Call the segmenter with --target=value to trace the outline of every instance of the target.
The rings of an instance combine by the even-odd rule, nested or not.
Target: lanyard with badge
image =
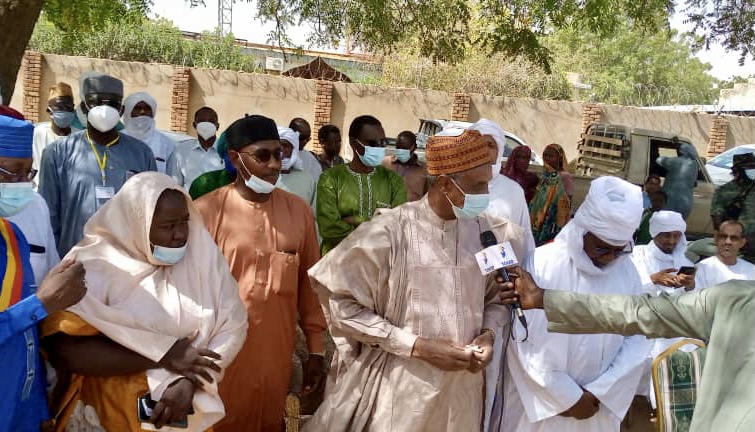
[[[120,136],[116,136],[113,140],[105,144],[106,150],[101,156],[94,144],[87,130],[86,136],[91,148],[99,167],[101,176],[101,186],[95,186],[95,196],[98,209],[100,207],[115,195],[114,187],[106,185],[106,171],[108,154],[107,149],[118,142]]]

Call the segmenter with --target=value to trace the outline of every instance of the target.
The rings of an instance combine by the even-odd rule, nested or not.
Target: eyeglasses
[[[607,247],[593,246],[593,249],[597,255],[602,256],[611,254],[615,257],[619,257],[630,254],[632,253],[633,249],[632,243],[631,242],[622,247]]]
[[[36,169],[32,169],[25,173],[21,174],[17,174],[7,170],[0,167],[0,175],[9,182],[23,182],[32,181],[36,176],[38,171]]]
[[[385,138],[378,140],[366,140],[366,144],[361,142],[360,140],[355,138],[355,141],[364,147],[381,147],[379,148],[386,147],[389,143],[390,145],[390,139],[386,138]]]
[[[122,106],[122,100],[113,98],[107,98],[95,95],[86,97],[85,102],[89,109],[99,106],[106,105],[119,110]]]
[[[249,152],[237,152],[240,154],[245,154],[252,157],[259,163],[265,164],[270,162],[271,158],[275,158],[277,161],[281,161],[283,157],[283,149],[279,148],[275,150],[264,149],[260,149],[253,153]]]

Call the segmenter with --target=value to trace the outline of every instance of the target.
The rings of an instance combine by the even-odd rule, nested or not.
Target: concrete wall
[[[191,69],[188,130],[193,136],[195,132],[191,126],[194,112],[202,106],[211,106],[218,112],[222,130],[244,114],[262,114],[275,120],[277,124],[287,126],[293,117],[302,117],[312,123],[313,119],[313,106],[315,90],[315,81],[295,78],[282,78],[268,75],[206,69]]]
[[[547,101],[525,98],[496,97],[474,94],[471,97],[469,117],[471,122],[484,118],[490,119],[499,123],[506,130],[513,133],[521,138],[530,146],[539,153],[550,143],[558,143],[564,148],[569,159],[576,157],[576,141],[580,138],[583,104],[565,101]]]
[[[63,81],[72,85],[78,103],[78,80],[85,71],[97,70],[123,79],[126,94],[146,90],[158,100],[157,124],[160,129],[172,129],[196,135],[191,125],[195,110],[206,105],[218,110],[222,129],[246,113],[264,114],[284,126],[294,117],[303,117],[313,124],[318,102],[315,81],[267,75],[205,69],[189,69],[188,96],[176,97],[176,69],[169,65],[147,64],[44,54],[37,69],[21,66],[11,106],[23,111],[25,92],[33,102],[26,110],[38,109],[40,122],[49,119],[45,112],[48,88],[56,82]],[[564,147],[570,159],[576,157],[576,144],[582,131],[582,121],[588,105],[564,101],[546,101],[522,98],[494,97],[475,94],[468,95],[426,90],[381,87],[361,84],[334,83],[330,100],[318,108],[329,112],[330,122],[341,128],[344,138],[344,154],[350,154],[346,140],[349,125],[354,118],[363,114],[373,114],[381,120],[388,136],[395,136],[402,130],[417,130],[420,118],[437,119],[450,119],[456,99],[470,100],[468,110],[454,114],[473,121],[486,117],[498,122],[506,129],[517,135],[539,152],[549,143],[556,142]],[[689,113],[643,109],[611,105],[598,105],[596,117],[599,121],[647,129],[662,130],[689,138],[701,154],[705,156],[714,116],[702,113]],[[728,126],[725,148],[755,142],[755,118],[725,116]],[[185,126],[182,119],[171,125],[171,111],[175,112],[178,105],[188,113]],[[42,73],[38,80],[26,80],[40,85],[38,89],[24,89],[25,70],[30,70],[29,76]]]

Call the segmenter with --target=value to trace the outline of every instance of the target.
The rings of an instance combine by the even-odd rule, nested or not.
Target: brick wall
[[[454,93],[453,103],[451,116],[451,120],[458,121],[469,121],[470,103],[471,99],[469,95],[465,93]]]
[[[711,158],[721,153],[727,149],[727,137],[729,125],[729,121],[721,116],[717,116],[712,119],[709,135],[709,140],[706,157]]]
[[[39,52],[27,51],[24,56],[22,63],[23,73],[23,112],[26,119],[32,122],[38,122],[40,117],[39,114],[42,73],[42,56]]]
[[[189,84],[191,71],[190,68],[179,67],[175,67],[173,72],[172,83],[171,116],[171,130],[175,132],[186,133],[188,130],[190,85]]]
[[[322,151],[317,135],[320,128],[325,125],[331,122],[333,87],[333,82],[327,81],[317,81],[315,88],[316,92],[314,106],[314,124],[312,127],[312,138],[310,142],[309,147],[316,152],[320,153]]]
[[[583,106],[583,110],[581,130],[583,134],[587,129],[590,124],[600,122],[602,118],[603,108],[601,104],[588,103]]]

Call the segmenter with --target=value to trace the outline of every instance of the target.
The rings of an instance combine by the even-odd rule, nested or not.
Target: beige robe
[[[484,379],[482,373],[474,374],[467,371],[446,372],[410,356],[416,338],[449,339],[462,346],[471,343],[484,327],[500,328],[507,313],[497,297],[498,289],[491,279],[482,275],[473,255],[480,250],[480,232],[492,228],[498,239],[511,241],[517,255],[523,252],[523,229],[503,219],[482,219],[443,221],[430,209],[427,198],[390,210],[382,211],[371,221],[362,225],[309,271],[313,286],[320,296],[337,347],[323,403],[305,429],[312,431],[470,431],[481,427]]]

